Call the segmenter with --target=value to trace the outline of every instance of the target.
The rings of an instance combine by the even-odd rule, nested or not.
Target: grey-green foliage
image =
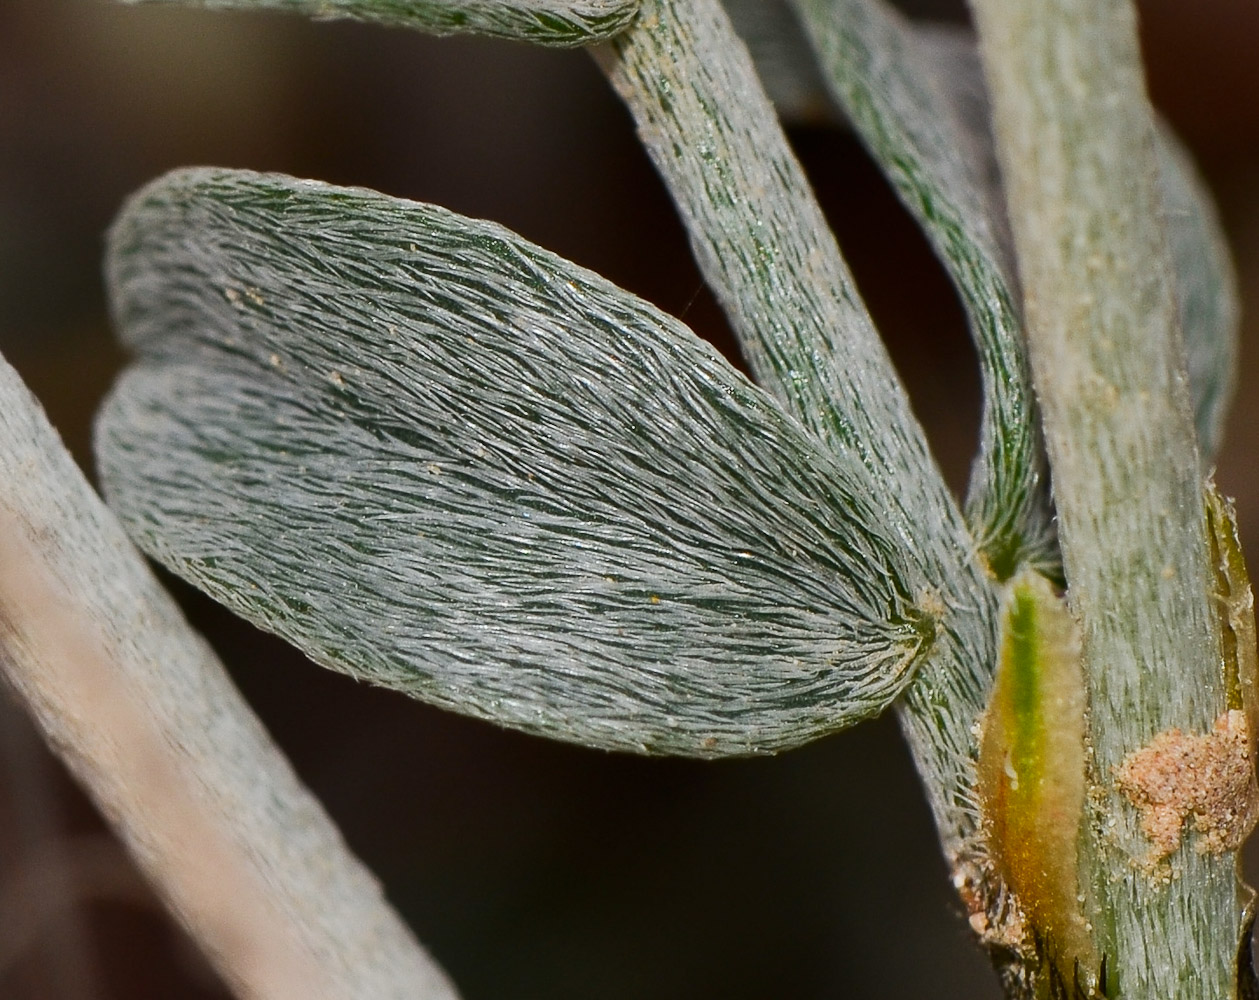
[[[659,449],[606,434],[591,406],[627,403],[651,412],[688,382],[675,372],[646,370],[639,396],[601,399],[617,350],[577,365],[565,338],[523,340],[501,324],[522,310],[520,275],[483,285],[479,299],[444,299],[470,276],[439,257],[398,258],[398,228],[416,206],[275,179],[250,185],[254,201],[215,208],[232,183],[138,202],[110,251],[123,335],[154,355],[122,383],[102,424],[102,462],[114,500],[148,549],[247,616],[294,639],[319,660],[505,723],[592,744],[683,753],[737,753],[791,746],[881,709],[916,675],[902,715],[950,850],[975,829],[969,755],[995,645],[995,590],[976,560],[976,545],[946,488],[834,242],[748,61],[716,0],[653,0],[605,57],[675,191],[704,265],[778,406],[756,392],[779,445],[757,456],[737,434],[706,442],[748,474],[694,490],[709,520],[680,524],[664,515],[685,471],[664,460],[693,453],[702,473],[701,449]],[[534,539],[538,516],[509,491],[455,502],[476,476],[435,483],[451,463],[395,448],[417,432],[444,456],[471,422],[502,442],[501,453],[543,455],[560,483],[580,449],[556,449],[531,406],[537,379],[555,401],[576,390],[566,417],[608,461],[580,491],[551,495],[551,534]],[[402,363],[364,333],[356,378],[387,365],[389,386],[445,380],[451,395],[440,410],[393,412],[394,389],[365,400],[361,415],[407,431],[385,436],[324,407],[344,373],[347,330],[365,318],[388,330],[422,322],[440,326],[417,343],[440,345],[504,334],[495,381],[419,351]],[[187,352],[198,337],[226,336],[214,323],[265,306],[272,337],[300,339],[272,352],[288,370],[321,356],[323,375],[301,388],[264,366],[224,369],[224,350]],[[329,482],[318,456],[373,470],[353,487],[379,482],[377,516],[319,520],[278,560],[275,539],[313,508],[337,515],[347,485]],[[269,415],[288,395],[300,414],[315,406],[323,422],[304,426],[301,449]],[[610,343],[632,335],[630,299],[596,324]],[[663,543],[631,576],[590,573]],[[493,560],[468,558],[493,524],[505,526]],[[335,221],[379,242],[330,242]],[[564,317],[571,302],[540,298],[533,312]],[[425,584],[409,594],[397,588],[399,563]],[[215,269],[235,269],[237,287],[214,283]],[[664,412],[693,412],[686,393],[663,407]],[[761,550],[745,543],[749,524],[759,525]],[[586,533],[591,515],[599,520],[601,548]],[[419,476],[431,496],[397,484]],[[444,217],[474,237],[481,224]],[[313,299],[286,299],[296,288],[318,289]],[[224,402],[254,398],[252,411]]]
[[[1173,268],[1199,449],[1205,465],[1210,466],[1223,440],[1224,425],[1235,387],[1240,326],[1239,296],[1229,247],[1210,192],[1190,156],[1168,124],[1161,123],[1155,135],[1161,193]],[[988,104],[978,54],[972,38],[956,29],[920,26],[913,28],[929,60],[935,63],[937,83],[948,93],[966,134],[958,134],[958,143],[977,169],[977,183],[988,207],[989,223],[1005,243],[1004,199],[996,166]]]
[[[975,241],[991,257],[993,247],[981,245],[994,238],[1006,284],[1012,281],[1004,203],[996,168],[986,92],[973,35],[953,26],[907,21],[883,0],[726,0],[741,31],[750,32],[748,43],[771,92],[785,115],[817,117],[828,75],[817,72],[805,24],[829,72],[830,91],[895,184],[907,207],[932,238],[964,302],[984,299],[984,286],[967,287],[967,268],[940,243],[935,191],[964,209],[959,218],[963,239]],[[1164,126],[1157,137],[1164,205],[1176,276],[1197,430],[1204,462],[1209,464],[1219,446],[1235,379],[1239,315],[1237,291],[1227,244],[1209,192],[1172,131]],[[972,310],[972,331],[989,384],[999,365],[1026,365],[1012,355],[1003,361],[986,356],[996,338],[984,332]],[[1004,403],[986,383],[987,421],[1002,411],[1017,412],[1023,388],[1018,386]],[[1019,326],[1018,336],[999,335],[1003,350],[1024,354],[1020,318],[1012,317]],[[997,468],[1002,459],[985,460],[985,447],[976,460]],[[972,486],[984,483],[980,464]]]
[[[626,27],[598,54],[679,206],[700,263],[765,390],[754,387],[680,325],[627,293],[493,225],[377,194],[236,171],[185,171],[153,184],[131,202],[110,239],[110,283],[118,325],[140,359],[114,391],[99,423],[99,453],[109,498],[147,551],[253,621],[290,639],[322,663],[503,724],[600,747],[704,756],[764,752],[795,745],[898,703],[950,860],[963,860],[980,834],[973,780],[974,735],[995,657],[997,578],[1028,562],[1051,569],[1057,556],[986,106],[971,47],[914,28],[877,0],[793,0],[833,92],[943,259],[966,307],[985,379],[985,418],[965,519],[947,492],[854,284],[752,67],[717,0],[450,2],[375,0],[206,0],[206,6],[267,7],[573,44]],[[1199,431],[1207,455],[1215,448],[1231,383],[1236,317],[1228,260],[1207,197],[1183,157],[1165,152],[1162,179]],[[796,107],[816,114],[816,66],[796,27],[755,52],[773,55]],[[787,7],[775,0],[734,0],[749,31],[776,32]]]
[[[416,29],[440,35],[466,32],[556,46],[577,46],[604,39],[623,29],[636,14],[640,0],[123,0],[132,3],[179,3],[202,7],[224,9],[293,11],[321,19],[348,18]]]
[[[598,746],[697,755],[746,753],[792,746],[882,709],[905,686],[937,627],[918,599],[929,583],[914,551],[885,529],[886,494],[859,461],[841,465],[773,401],[676,321],[609,283],[493,225],[374,193],[245,172],[196,170],[169,175],[134,197],[110,237],[109,282],[117,325],[141,361],[120,381],[99,420],[98,451],[107,496],[144,549],[245,616],[284,636],[325,664],[503,724]]]
[[[973,166],[990,151],[985,125],[976,122],[971,49],[936,45],[873,2],[804,3],[837,93],[935,242],[969,309],[986,377],[987,414],[966,527],[944,488],[873,327],[748,62],[715,0],[647,0],[640,17],[600,58],[629,104],[689,227],[699,258],[774,401],[735,374],[673,319],[494,226],[378,195],[233,172],[184,173],[151,188],[130,207],[110,247],[118,323],[143,360],[121,383],[101,423],[102,462],[112,497],[148,549],[240,612],[294,640],[320,661],[510,725],[596,745],[713,756],[788,747],[882,709],[911,680],[905,721],[947,842],[974,828],[969,776],[971,732],[991,668],[996,593],[972,557],[984,548],[996,572],[1052,559],[1048,508],[992,177]],[[542,10],[593,11],[586,3],[307,3],[300,0],[210,0],[210,6],[270,6],[371,18],[402,9],[410,26],[529,35]],[[1200,187],[1182,189],[1188,288],[1227,288]],[[1225,399],[1229,310],[1198,307],[1206,350],[1194,386],[1215,425]],[[750,23],[774,26],[783,6],[769,1]],[[563,27],[550,41],[580,40]]]

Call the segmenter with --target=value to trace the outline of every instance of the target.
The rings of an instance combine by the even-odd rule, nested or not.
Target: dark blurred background
[[[893,721],[886,718],[775,759],[709,764],[629,758],[559,746],[453,716],[326,672],[172,582],[195,624],[209,635],[267,726],[468,1000],[898,997],[981,1000],[999,995],[954,900],[920,791]],[[668,201],[636,143],[628,120],[586,54],[273,16],[111,5],[95,0],[0,1],[0,350],[24,376],[88,470],[90,417],[123,358],[111,340],[99,278],[101,235],[125,194],[166,169],[190,163],[250,167],[367,186],[493,219],[646,297],[730,350],[724,323],[698,276]],[[97,816],[8,699],[0,695],[0,933],[0,995],[11,1000],[223,998],[223,988],[153,899]],[[952,291],[881,180],[850,136],[819,128],[792,131],[952,484],[964,483],[979,410],[975,366]],[[1236,254],[1244,301],[1259,302],[1259,8],[1247,0],[1142,3],[1152,94],[1192,148],[1217,195]],[[1218,480],[1237,499],[1249,552],[1259,552],[1259,437],[1251,382],[1259,339],[1247,315],[1240,387]],[[959,19],[956,4],[917,5],[932,16]]]

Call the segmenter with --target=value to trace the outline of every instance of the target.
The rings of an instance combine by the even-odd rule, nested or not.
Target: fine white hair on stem
[[[1240,922],[1235,855],[1188,848],[1176,854],[1177,877],[1167,880],[1134,873],[1150,850],[1136,812],[1116,785],[1117,765],[1164,732],[1209,733],[1228,705],[1215,586],[1173,263],[1166,232],[1154,120],[1144,85],[1134,5],[1128,0],[971,0],[994,114],[994,130],[1023,286],[1029,350],[1052,468],[1068,602],[1082,629],[1092,786],[1081,856],[1085,915],[1126,996],[1233,996]]]
[[[996,589],[984,569],[968,556],[975,542],[928,451],[927,443],[830,230],[758,80],[749,55],[717,0],[648,0],[634,25],[595,54],[634,116],[640,136],[687,225],[695,258],[726,312],[755,377],[816,437],[821,448],[849,464],[865,464],[886,499],[879,522],[912,551],[924,570],[926,586],[948,607],[975,607],[973,614],[952,613],[901,702],[901,719],[934,811],[946,852],[953,854],[975,831],[971,729],[981,710],[995,657]]]
[[[15,372],[0,361],[0,669],[69,767],[97,802],[159,893],[233,988],[259,1000],[386,998],[397,1000],[455,1000],[455,991],[383,898],[379,885],[350,853],[319,804],[299,782],[204,641],[186,623],[114,518],[91,489]]]

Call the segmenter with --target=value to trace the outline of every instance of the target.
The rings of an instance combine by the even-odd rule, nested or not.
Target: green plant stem
[[[972,0],[995,117],[997,140],[1022,278],[1033,372],[1043,412],[1071,608],[1082,624],[1090,712],[1092,825],[1086,832],[1082,888],[1100,950],[1106,953],[1122,998],[1222,998],[1230,995],[1240,918],[1234,855],[1200,853],[1190,832],[1164,868],[1150,869],[1150,847],[1133,809],[1116,789],[1113,769],[1127,755],[1166,730],[1206,733],[1226,705],[1217,628],[1209,599],[1212,578],[1198,463],[1171,272],[1159,208],[1152,116],[1144,90],[1133,6],[1126,0]]]
[[[905,204],[919,222],[958,291],[969,320],[984,386],[980,449],[967,496],[967,518],[996,577],[1005,580],[1026,561],[1050,568],[1058,557],[1049,514],[1043,457],[1037,439],[1038,416],[1033,399],[1020,319],[994,221],[988,217],[985,196],[953,99],[944,91],[919,33],[893,8],[872,0],[796,0],[797,10],[835,98]]]
[[[802,171],[788,145],[746,51],[717,0],[647,0],[636,24],[598,53],[601,64],[633,115],[641,138],[679,208],[702,272],[724,307],[757,380],[844,462],[863,464],[886,502],[883,516],[888,530],[904,541],[921,566],[916,597],[938,607],[940,624],[935,646],[904,696],[900,719],[933,808],[946,853],[955,860],[977,829],[973,766],[973,727],[982,709],[995,656],[995,590],[974,558],[978,549],[929,454],[924,437]]]

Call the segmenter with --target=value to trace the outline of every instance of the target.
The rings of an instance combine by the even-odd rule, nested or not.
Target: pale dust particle
[[[1114,771],[1118,787],[1139,812],[1142,829],[1152,844],[1149,864],[1154,865],[1172,853],[1179,844],[1183,822],[1189,818],[1200,837],[1196,848],[1203,853],[1218,853],[1237,849],[1255,824],[1259,811],[1259,800],[1249,750],[1245,713],[1233,709],[1218,717],[1211,733],[1195,734],[1172,729],[1155,736],[1147,746],[1130,753]]]

